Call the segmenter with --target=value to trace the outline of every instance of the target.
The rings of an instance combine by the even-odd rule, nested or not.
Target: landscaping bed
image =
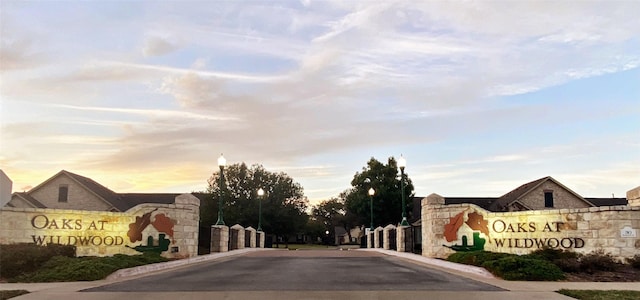
[[[541,249],[526,255],[520,255],[482,251],[466,252],[456,252],[446,259],[453,262],[468,264],[483,267],[495,275],[506,280],[549,281],[615,282],[640,282],[640,254],[621,262],[603,251],[597,251],[584,255],[569,251],[550,249]]]
[[[0,273],[0,282],[53,282],[76,281],[88,281],[104,279],[116,270],[143,265],[168,261],[169,260],[154,253],[147,253],[139,255],[126,255],[118,254],[108,257],[75,257],[75,246],[51,244],[44,246],[40,246],[33,244],[12,244],[10,245],[0,245],[0,265],[2,265],[2,273]]]

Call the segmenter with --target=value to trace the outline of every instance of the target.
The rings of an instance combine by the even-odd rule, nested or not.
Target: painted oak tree
[[[227,225],[240,224],[246,227],[251,226],[257,229],[259,216],[259,202],[262,201],[262,229],[267,233],[285,237],[295,234],[304,229],[308,219],[307,211],[308,201],[304,194],[302,186],[286,174],[281,172],[277,173],[267,171],[262,165],[255,164],[249,167],[244,163],[226,166],[224,170],[223,200],[224,220]],[[214,224],[217,218],[217,205],[220,188],[219,183],[220,175],[219,171],[212,174],[208,181],[208,191],[212,196],[206,198],[212,202],[201,207],[201,225],[208,226]],[[264,198],[259,200],[256,192],[261,187],[265,192]]]
[[[372,157],[362,171],[355,174],[351,182],[352,188],[344,192],[344,201],[347,216],[351,216],[353,224],[363,224],[369,228],[371,214],[370,211],[370,199],[368,193],[369,188],[373,188],[376,191],[373,197],[373,204],[374,226],[385,226],[389,224],[397,225],[401,220],[402,206],[402,202],[400,174],[395,158],[391,157],[388,160],[386,165]],[[411,212],[412,204],[411,200],[413,195],[414,187],[407,173],[405,171],[405,201],[407,212]]]

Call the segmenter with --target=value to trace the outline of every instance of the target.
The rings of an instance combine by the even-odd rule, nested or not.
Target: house
[[[99,211],[124,212],[138,204],[147,203],[172,204],[180,194],[176,193],[117,193],[89,178],[64,170],[62,170],[47,180],[26,192],[19,192],[13,193],[10,201],[4,206],[20,208],[42,208]]]
[[[509,192],[500,197],[443,197],[445,205],[468,203],[476,205],[490,211],[497,212],[556,209],[585,208],[592,207],[622,205],[628,205],[627,198],[585,198],[570,189],[551,177],[547,176],[524,184]]]

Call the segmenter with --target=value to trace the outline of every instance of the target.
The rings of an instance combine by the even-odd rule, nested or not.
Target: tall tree
[[[261,165],[256,164],[249,167],[244,163],[226,166],[224,170],[223,201],[224,220],[227,225],[240,224],[244,226],[252,226],[257,229],[259,214],[258,201],[262,201],[262,228],[265,232],[285,237],[304,229],[308,219],[307,213],[308,201],[304,194],[302,186],[286,174],[269,172]],[[211,201],[218,201],[220,193],[220,172],[216,171],[208,180],[208,192],[212,194]],[[217,220],[217,211],[200,210],[208,216],[201,216],[201,220],[212,223],[203,225],[208,226],[212,225]],[[260,187],[266,192],[262,199],[258,198],[257,191]],[[207,205],[208,207],[217,209],[217,205]]]
[[[386,165],[372,157],[363,168],[361,172],[356,172],[351,182],[352,188],[344,192],[345,206],[347,214],[358,224],[365,224],[365,227],[369,227],[371,215],[369,188],[373,188],[376,194],[372,197],[373,205],[374,226],[384,226],[390,224],[397,225],[402,219],[402,201],[400,173],[395,158],[390,157]],[[412,182],[405,171],[404,183],[405,203],[407,213],[411,212],[412,203],[411,201],[414,189]]]

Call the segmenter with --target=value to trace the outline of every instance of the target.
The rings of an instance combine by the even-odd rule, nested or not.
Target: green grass
[[[556,292],[571,297],[582,300],[635,300],[640,299],[640,291],[632,291],[610,290],[572,290],[562,289]]]
[[[29,293],[28,291],[24,290],[0,290],[0,300],[4,300],[8,299],[22,295]]]

